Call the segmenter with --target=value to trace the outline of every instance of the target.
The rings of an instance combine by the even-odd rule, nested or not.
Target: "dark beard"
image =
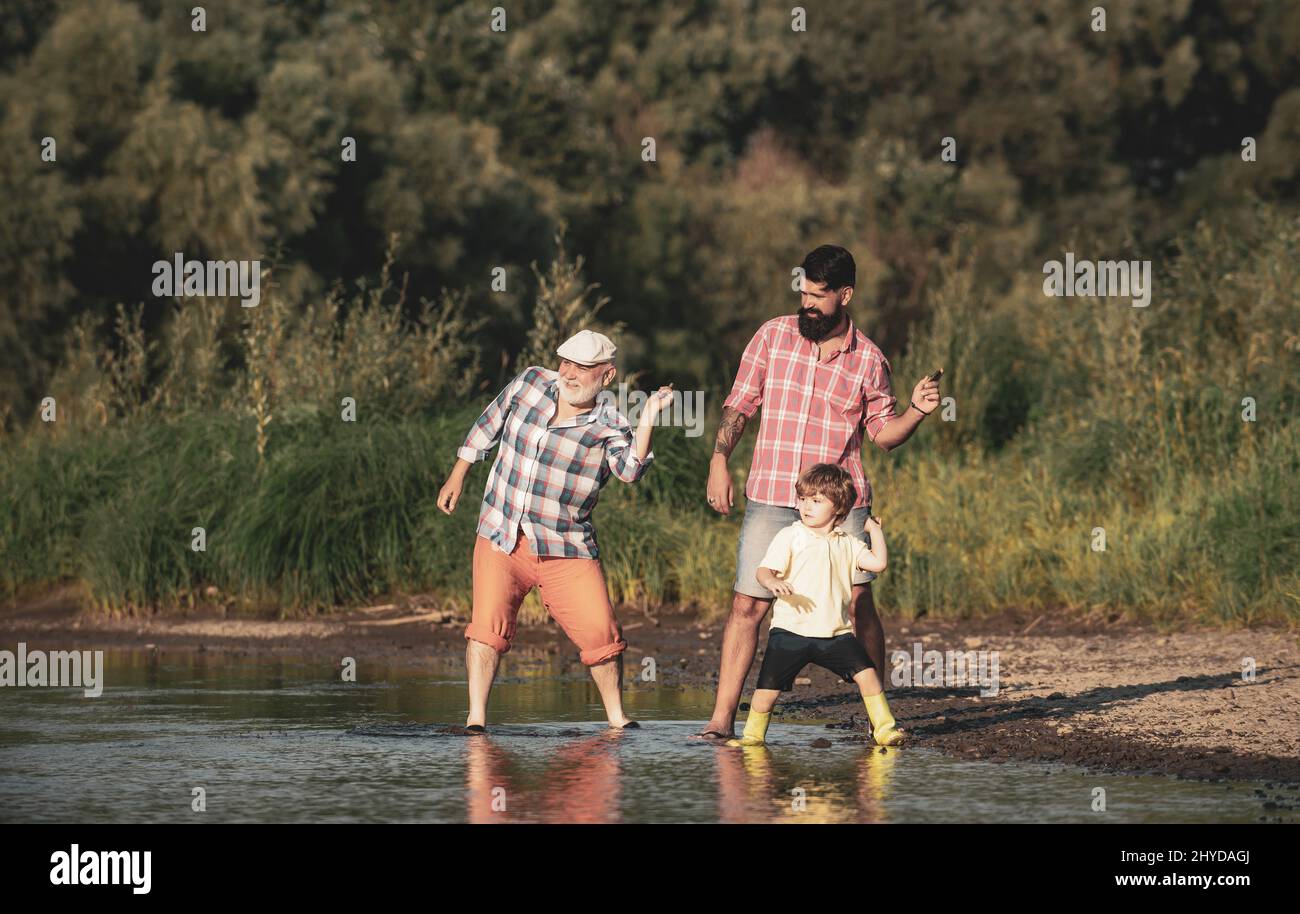
[[[814,310],[810,313],[801,310],[798,315],[798,328],[802,337],[814,342],[819,342],[827,338],[840,324],[843,314],[842,306],[833,315],[825,316]]]

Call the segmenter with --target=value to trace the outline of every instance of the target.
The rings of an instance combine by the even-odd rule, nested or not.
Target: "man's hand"
[[[458,457],[438,495],[437,506],[446,514],[452,514],[460,498],[464,482],[472,464],[463,458]]]
[[[659,414],[665,405],[671,403],[672,395],[672,384],[660,388],[649,397],[641,412],[634,435],[633,452],[638,459],[643,459],[649,455],[654,429],[657,424]]]
[[[711,459],[707,484],[707,497],[709,505],[716,511],[724,515],[729,515],[733,502],[733,486],[725,455],[716,452]]]
[[[464,480],[462,475],[453,473],[444,484],[438,496],[437,505],[445,514],[451,515],[455,509],[462,491]]]
[[[918,382],[912,393],[912,402],[918,410],[929,416],[940,404],[939,381],[931,380],[928,375]]]
[[[661,387],[649,397],[641,413],[639,421],[641,425],[653,425],[663,408],[672,402],[672,383]]]

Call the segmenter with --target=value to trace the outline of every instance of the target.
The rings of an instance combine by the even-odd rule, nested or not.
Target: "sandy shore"
[[[1261,779],[1287,791],[1269,799],[1279,809],[1294,809],[1300,775],[1300,634],[1276,629],[1189,631],[1169,635],[1145,628],[1010,614],[976,623],[884,619],[890,650],[997,651],[999,688],[996,695],[980,696],[980,686],[908,685],[890,687],[893,712],[917,745],[965,758],[1050,760],[1114,772],[1159,773],[1206,780]],[[165,649],[369,656],[419,664],[431,655],[462,654],[464,625],[414,599],[302,621],[268,621],[227,618],[219,608],[181,616],[113,619],[79,610],[70,589],[0,609],[0,648],[13,650],[19,640],[36,649],[160,647]],[[663,614],[654,619],[630,607],[620,611],[633,662],[652,655],[660,683],[710,688],[716,680],[722,623],[702,624],[687,615]],[[836,737],[866,736],[865,712],[854,690],[821,669],[809,668],[799,686],[778,708],[778,718],[832,720]],[[514,650],[530,654],[577,653],[554,625],[522,628]],[[1254,658],[1255,680],[1243,681],[1243,659]]]

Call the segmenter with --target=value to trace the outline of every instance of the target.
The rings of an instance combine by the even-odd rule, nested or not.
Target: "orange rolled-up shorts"
[[[580,650],[582,663],[589,665],[599,664],[622,653],[626,647],[610,601],[602,568],[597,558],[536,556],[521,529],[515,549],[509,555],[497,548],[484,536],[476,536],[473,557],[473,601],[472,620],[465,632],[466,639],[480,642],[503,654],[509,651],[515,632],[518,609],[528,592],[536,586],[546,609]]]

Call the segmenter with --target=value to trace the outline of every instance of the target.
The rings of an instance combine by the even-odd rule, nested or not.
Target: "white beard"
[[[558,389],[559,396],[564,403],[571,406],[579,406],[595,398],[601,386],[598,380],[590,385],[579,390],[575,393],[570,391],[564,379],[560,379]]]

